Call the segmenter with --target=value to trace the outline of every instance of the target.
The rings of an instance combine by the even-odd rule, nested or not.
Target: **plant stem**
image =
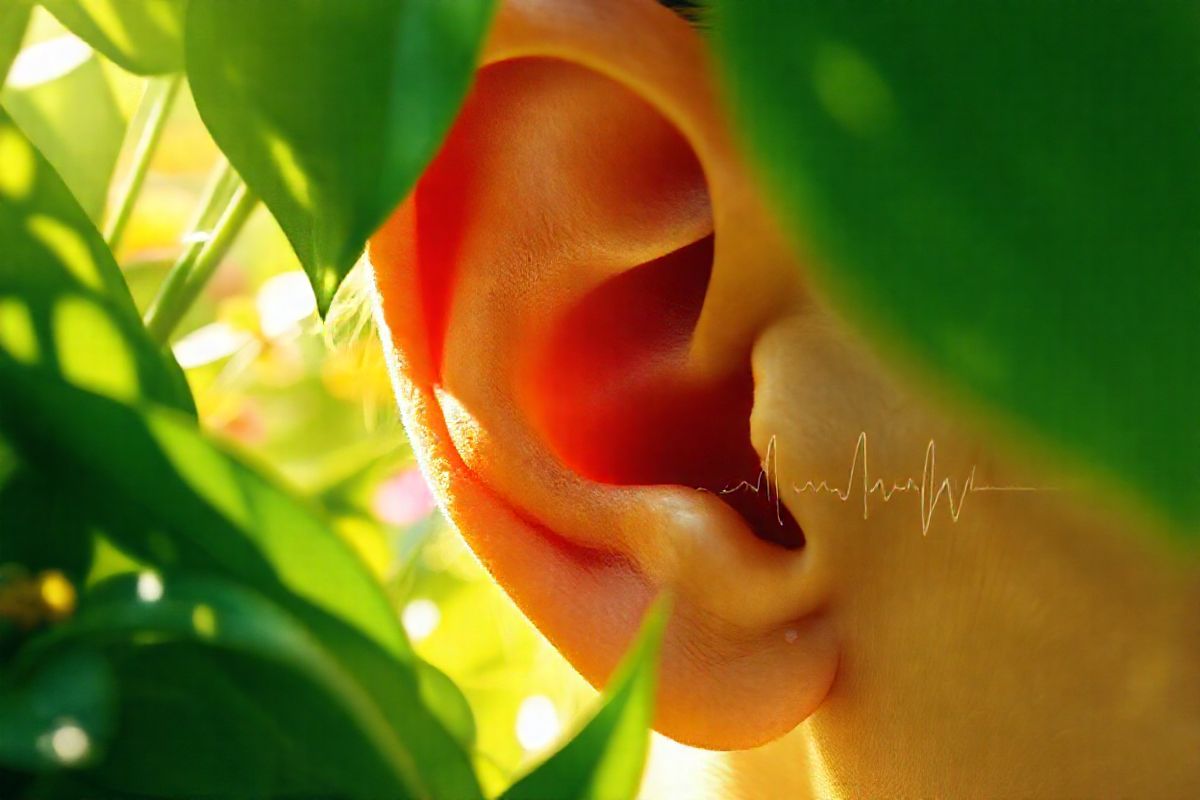
[[[110,248],[115,251],[120,243],[145,180],[152,158],[164,131],[169,114],[183,82],[182,74],[149,79],[138,108],[131,125],[126,141],[135,141],[132,166],[128,177],[119,194],[116,206],[108,221],[104,234]]]
[[[206,239],[196,238],[190,243],[170,270],[162,286],[146,312],[145,323],[151,337],[160,344],[166,344],[177,326],[223,259],[258,203],[258,198],[235,176],[231,196],[210,237]],[[229,186],[223,176],[212,185],[209,201],[198,219],[211,218],[211,212],[221,198],[222,186]]]

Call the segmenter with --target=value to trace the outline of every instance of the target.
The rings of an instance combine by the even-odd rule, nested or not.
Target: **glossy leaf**
[[[41,0],[42,5],[59,19],[63,25],[120,66],[134,73],[150,75],[179,71],[183,66],[183,23],[187,0]]]
[[[18,678],[7,674],[0,679],[0,764],[12,768],[31,770],[81,766],[92,762],[100,755],[114,724],[114,685],[108,664],[96,653],[83,649],[70,649],[57,654]]]
[[[70,470],[75,477],[74,496],[107,524],[110,539],[137,558],[164,567],[190,566],[218,572],[255,587],[283,604],[298,596],[360,628],[394,654],[408,655],[408,644],[386,598],[357,557],[307,506],[206,440],[191,419],[166,409],[148,408],[143,411],[70,386],[0,356],[0,384],[6,387],[0,403],[0,429],[31,465],[42,470]]]
[[[106,245],[59,176],[6,114],[0,109],[0,238],[0,359],[28,365],[88,389],[126,400],[148,399],[191,413],[195,413],[187,383],[172,356],[159,349],[146,334],[123,278]],[[9,387],[0,384],[0,405],[4,404]]]
[[[467,91],[480,44],[493,11],[493,0],[361,0],[352,3],[292,0],[283,14],[276,0],[193,0],[189,9],[186,37],[188,76],[203,120],[227,157],[278,220],[312,281],[322,316],[340,283],[362,253],[367,239],[405,196],[436,151]]]
[[[383,709],[302,624],[263,597],[218,578],[180,575],[159,577],[145,574],[120,576],[96,587],[85,600],[78,615],[24,654],[25,661],[34,662],[63,645],[84,645],[106,652],[117,666],[121,693],[120,723],[109,757],[96,774],[98,783],[150,796],[211,796],[234,797],[306,793],[370,798],[426,795],[410,753],[383,713]]]
[[[1200,274],[1194,222],[1200,215],[1200,108],[1200,35],[1193,2],[975,2],[926,7],[916,3],[774,2],[767,0],[717,0],[712,20],[741,129],[792,230],[816,256],[812,266],[844,314],[856,318],[881,348],[914,356],[954,391],[1151,501],[1185,532],[1200,532],[1200,380],[1200,329],[1195,320]]]
[[[92,221],[98,221],[104,212],[109,186],[121,148],[126,126],[108,75],[95,57],[90,57],[75,68],[50,80],[28,86],[8,85],[0,96],[0,101],[15,122],[58,173]]]
[[[657,661],[669,612],[669,603],[661,598],[648,613],[638,637],[604,693],[603,705],[593,718],[563,747],[502,794],[503,800],[537,800],[541,798],[558,798],[562,800],[604,800],[636,796],[649,746],[649,729],[652,722],[657,675]]]

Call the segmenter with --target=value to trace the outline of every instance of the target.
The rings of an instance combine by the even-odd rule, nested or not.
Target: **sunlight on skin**
[[[483,562],[541,630],[594,685],[605,681],[648,594],[670,586],[680,603],[664,651],[657,728],[683,741],[716,749],[747,749],[785,736],[763,761],[729,758],[747,779],[790,770],[814,775],[823,795],[866,796],[1192,796],[1200,722],[1195,703],[1195,606],[1200,563],[1169,548],[1117,499],[1082,492],[1048,460],[982,425],[903,373],[904,364],[868,348],[811,283],[809,265],[766,210],[760,187],[731,140],[697,33],[647,2],[508,0],[501,10],[474,89],[446,144],[409,201],[370,244],[390,361],[411,438],[443,506]],[[867,60],[844,48],[825,53],[815,76],[828,112],[847,129],[867,135],[896,120],[892,93]],[[747,493],[720,494],[769,470],[773,509],[761,517],[730,505]],[[695,465],[733,462],[727,441],[750,450],[742,475],[698,475]],[[787,517],[803,530],[802,547],[777,549],[768,535]],[[1001,375],[1005,364],[973,351],[978,368]],[[668,331],[642,324],[647,320],[672,319]]]

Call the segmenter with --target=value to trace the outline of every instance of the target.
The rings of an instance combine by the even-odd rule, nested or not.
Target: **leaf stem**
[[[145,315],[145,323],[151,337],[160,344],[166,344],[177,326],[219,265],[257,205],[258,199],[227,165],[224,170],[212,184],[187,247],[172,267]],[[224,208],[217,220],[210,236],[199,235],[216,214],[223,204]]]
[[[148,80],[138,108],[134,116],[126,141],[135,141],[132,166],[128,177],[119,194],[115,209],[109,218],[104,233],[105,239],[114,252],[120,243],[145,180],[152,159],[166,126],[170,111],[182,85],[184,75],[176,74]]]

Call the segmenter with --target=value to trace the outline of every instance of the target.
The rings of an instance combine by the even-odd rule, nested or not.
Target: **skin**
[[[779,228],[731,133],[699,33],[651,0],[511,0],[501,6],[474,90],[445,147],[416,190],[371,244],[383,334],[407,429],[446,513],[499,583],[587,679],[601,685],[622,653],[650,599],[666,588],[677,600],[664,651],[656,728],[683,743],[719,750],[761,749],[723,756],[714,772],[724,794],[750,796],[1194,796],[1200,790],[1199,561],[1109,496],[950,403],[895,353],[868,346],[824,298],[808,267],[816,256]],[[847,496],[814,489],[823,480]]]

